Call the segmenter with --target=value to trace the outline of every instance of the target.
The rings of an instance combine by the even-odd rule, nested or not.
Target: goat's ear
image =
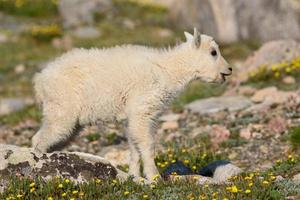
[[[195,47],[198,48],[201,46],[201,35],[198,31],[197,28],[194,28],[194,32],[193,41]]]
[[[186,42],[188,43],[192,43],[194,39],[192,38],[194,38],[193,35],[187,32],[184,32],[184,34],[186,38]]]

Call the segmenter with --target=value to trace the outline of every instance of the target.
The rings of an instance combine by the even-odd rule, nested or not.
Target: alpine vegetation
[[[197,79],[207,82],[216,82],[221,83],[225,81],[225,77],[231,74],[232,70],[222,56],[217,44],[210,36],[202,35],[194,28],[194,35],[185,32],[186,41],[181,44],[170,49],[156,49],[143,46],[131,45],[124,45],[106,49],[75,49],[59,57],[34,77],[34,84],[37,101],[42,105],[43,119],[41,127],[33,138],[33,147],[38,152],[46,152],[54,145],[65,140],[70,136],[77,125],[83,125],[95,122],[99,120],[104,121],[119,119],[124,116],[128,119],[128,138],[131,154],[129,173],[135,176],[140,176],[139,158],[143,160],[145,178],[150,180],[158,174],[154,161],[154,150],[153,133],[155,129],[155,120],[157,116],[169,102],[193,80]]]

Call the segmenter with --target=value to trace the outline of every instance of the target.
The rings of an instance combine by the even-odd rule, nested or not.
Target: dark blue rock
[[[204,176],[209,177],[213,177],[215,170],[220,166],[226,165],[230,163],[229,161],[221,160],[217,161],[215,161],[205,166],[199,170],[198,174]]]
[[[190,168],[185,165],[184,164],[183,162],[179,161],[176,162],[171,164],[167,167],[165,169],[162,173],[161,176],[165,178],[166,177],[170,175],[175,172],[178,175],[190,175],[195,174]]]

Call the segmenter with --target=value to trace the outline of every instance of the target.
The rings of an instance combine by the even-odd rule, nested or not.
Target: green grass
[[[0,0],[0,11],[1,11],[8,14],[13,15],[25,17],[36,17],[34,18],[40,17],[38,18],[52,17],[57,16],[58,11],[57,9],[57,5],[55,4],[56,0]]]
[[[299,148],[300,146],[300,126],[296,126],[298,127],[294,127],[289,130],[290,139],[289,137],[289,139],[291,143],[295,148]]]
[[[211,97],[212,96],[219,96],[225,91],[226,85],[211,84],[203,83],[202,83],[198,81],[194,81],[185,89],[173,103],[172,105],[172,109],[174,112],[178,112],[182,111],[184,105],[198,99]]]
[[[294,84],[286,84],[282,82],[282,79],[275,79],[255,80],[251,80],[251,79],[242,85],[248,85],[256,88],[259,89],[272,86],[276,86],[279,89],[285,91],[292,91],[296,90],[300,88],[299,84],[300,80],[300,72],[296,72],[292,74],[296,81]]]
[[[11,126],[16,125],[22,121],[23,121],[26,119],[30,119],[40,122],[40,121],[42,117],[40,110],[35,106],[29,106],[19,111],[6,115],[0,117],[0,125],[7,125]]]
[[[207,185],[201,186],[196,184],[196,180],[184,181],[186,180],[164,181],[160,181],[156,184],[144,185],[136,183],[129,179],[123,183],[116,180],[99,180],[97,179],[91,180],[87,183],[75,184],[67,179],[55,178],[46,182],[38,178],[32,179],[26,178],[22,179],[13,177],[9,186],[0,196],[1,199],[28,199],[32,200],[43,199],[106,199],[191,199],[241,199],[246,200],[255,199],[259,200],[272,199],[283,199],[288,196],[294,196],[297,200],[300,196],[299,186],[288,178],[279,182],[275,181],[276,176],[283,172],[282,169],[292,170],[299,165],[299,158],[291,157],[279,163],[272,169],[262,173],[244,173],[238,176],[235,176],[229,179],[230,184],[216,185]]]
[[[300,57],[297,57],[292,60],[288,61],[284,61],[281,63],[273,64],[269,66],[258,66],[256,70],[250,72],[250,78],[245,84],[253,86],[257,88],[261,88],[271,86],[275,86],[282,90],[294,90],[299,89],[300,75]],[[283,79],[288,76],[290,76],[295,79],[295,83],[291,84],[287,84],[283,83]]]

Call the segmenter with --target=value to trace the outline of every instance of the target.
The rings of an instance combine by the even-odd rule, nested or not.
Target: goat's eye
[[[216,50],[212,50],[211,53],[211,55],[215,57],[216,55],[217,57],[217,51]]]

